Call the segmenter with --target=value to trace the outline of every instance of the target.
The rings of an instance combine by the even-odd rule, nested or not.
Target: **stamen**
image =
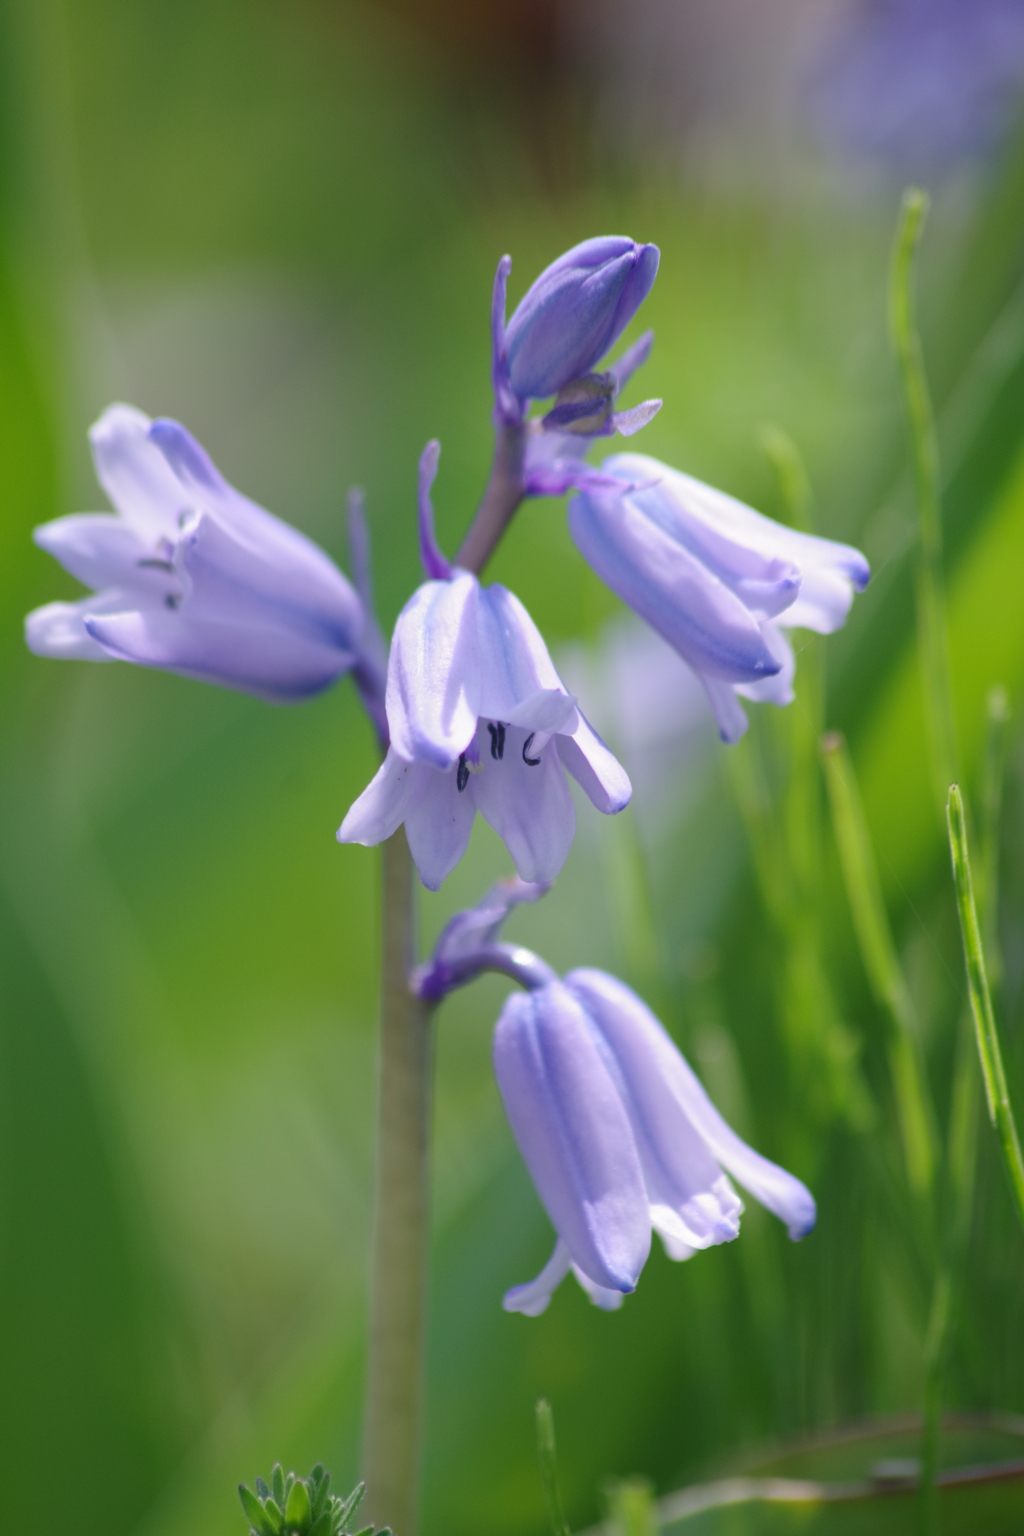
[[[468,783],[470,774],[470,769],[466,761],[466,754],[462,753],[459,758],[457,770],[457,788],[460,793],[464,791]]]
[[[161,570],[174,575],[174,567],[172,562],[168,560],[160,558],[142,558],[137,561],[138,568],[156,569]]]
[[[488,722],[487,727],[491,737],[491,755],[494,760],[502,760],[504,751],[506,729],[505,724]]]
[[[536,766],[540,764],[541,760],[540,756],[533,758],[527,755],[534,740],[536,733],[531,732],[524,742],[522,753],[524,763],[528,766]]]
[[[165,595],[165,606],[172,611],[176,611],[180,603],[180,599],[177,595],[169,593]]]

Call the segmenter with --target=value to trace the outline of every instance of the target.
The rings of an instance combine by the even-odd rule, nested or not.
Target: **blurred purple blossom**
[[[865,0],[852,7],[817,66],[811,87],[812,109],[825,134],[839,146],[890,163],[902,176],[927,173],[992,150],[1019,109],[1024,78],[1024,7],[1019,0]]]
[[[242,690],[277,703],[300,699],[319,691],[360,662],[365,611],[353,588],[325,553],[306,537],[244,497],[224,480],[198,443],[175,421],[150,419],[130,406],[111,406],[89,432],[98,477],[117,513],[70,515],[35,529],[34,540],[94,593],[73,603],[55,602],[32,612],[26,619],[26,643],[40,656],[105,661],[121,659]]]

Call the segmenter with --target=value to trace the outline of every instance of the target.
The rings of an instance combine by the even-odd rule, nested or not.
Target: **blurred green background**
[[[681,5],[691,24],[658,43],[665,7],[527,0],[501,8],[457,0],[178,0],[4,0],[0,20],[0,1475],[9,1530],[48,1528],[144,1536],[226,1536],[243,1528],[233,1488],[280,1459],[303,1470],[320,1458],[343,1484],[358,1473],[374,1081],[377,857],[332,835],[374,766],[374,745],[349,684],[289,711],[132,667],[45,663],[24,651],[23,613],[76,588],[29,540],[33,525],[71,510],[100,510],[85,429],[113,398],[185,421],[232,481],[345,560],[344,493],[365,486],[385,628],[419,578],[413,521],[416,459],[428,436],[444,443],[436,497],[441,542],[453,550],[476,505],[489,460],[488,302],[497,257],[511,251],[513,303],[543,265],[575,240],[613,230],[661,245],[662,271],[643,316],[658,338],[641,386],[667,403],[638,446],[783,516],[758,429],[778,422],[806,455],[820,530],[862,544],[877,573],[842,635],[801,655],[803,690],[828,666],[824,723],[848,733],[944,1126],[963,975],[942,830],[930,795],[909,571],[915,525],[900,394],[885,335],[886,269],[900,186],[893,166],[864,170],[817,140],[798,85],[807,6]],[[425,1514],[426,1536],[543,1531],[531,1408],[541,1392],[555,1404],[566,1509],[574,1527],[598,1518],[606,1478],[641,1473],[661,1492],[741,1464],[751,1448],[865,1416],[919,1407],[930,1276],[910,1219],[879,1015],[861,969],[816,775],[792,778],[813,702],[755,716],[750,738],[731,755],[668,699],[632,744],[610,692],[592,707],[651,798],[609,823],[581,806],[577,842],[555,891],[509,926],[559,968],[596,962],[627,977],[656,1006],[736,1128],[815,1189],[820,1226],[798,1247],[755,1205],[737,1242],[676,1266],[654,1252],[636,1295],[607,1317],[568,1283],[537,1321],[501,1312],[503,1290],[537,1273],[552,1235],[504,1121],[488,1053],[504,985],[491,979],[452,999],[439,1019]],[[940,419],[954,672],[968,792],[974,791],[988,687],[1024,685],[1024,286],[1024,163],[1011,133],[980,162],[938,170],[921,271],[921,323]],[[948,1397],[954,1407],[1024,1411],[1024,1248],[984,1126],[965,1300],[956,1330]],[[524,507],[492,568],[520,594],[566,667],[598,679],[627,630],[617,604],[574,554],[558,502]],[[1024,744],[1015,733],[1008,771],[1002,866],[1003,1015],[1011,1084],[1024,1076]],[[423,942],[510,867],[499,840],[478,824],[467,860],[422,908]],[[809,984],[763,870],[774,846],[812,882]]]

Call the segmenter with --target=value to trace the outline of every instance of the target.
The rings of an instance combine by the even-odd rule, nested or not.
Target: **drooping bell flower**
[[[430,444],[421,461],[420,504],[421,543],[429,579],[416,591],[398,618],[389,655],[386,694],[390,747],[380,770],[349,811],[338,833],[339,841],[376,845],[403,824],[422,883],[436,891],[464,854],[477,810],[503,839],[523,880],[549,882],[561,870],[575,834],[575,812],[565,773],[573,775],[600,811],[613,815],[627,804],[632,790],[624,770],[590,726],[559,679],[540,634],[521,602],[501,584],[483,587],[472,573],[451,568],[435,546],[429,492],[437,468],[438,446]]]
[[[503,1299],[506,1310],[538,1315],[570,1268],[596,1305],[612,1310],[636,1287],[655,1230],[672,1260],[737,1237],[742,1205],[728,1174],[785,1223],[794,1241],[809,1233],[817,1219],[814,1198],[798,1179],[752,1150],[727,1125],[662,1025],[629,987],[601,970],[581,969],[508,997],[495,1030],[493,1064],[513,1133],[558,1237],[552,1257],[535,1281],[511,1289]]]
[[[604,582],[673,646],[698,675],[710,700],[723,740],[734,743],[748,727],[738,696],[783,705],[793,701],[794,655],[783,630],[797,626],[828,634],[844,625],[855,592],[864,591],[871,573],[865,557],[852,547],[790,529],[762,515],[737,500],[647,456],[626,453],[605,460],[600,473],[622,482],[622,491],[586,484],[569,504],[569,528],[579,551]]]
[[[150,419],[130,406],[113,405],[89,432],[97,474],[116,514],[77,514],[37,527],[34,541],[94,592],[75,602],[53,602],[26,617],[26,643],[40,656],[101,661],[124,660],[239,689],[277,703],[314,695],[358,663],[366,615],[354,589],[325,553],[310,540],[245,497],[226,482],[198,443],[175,421]]]

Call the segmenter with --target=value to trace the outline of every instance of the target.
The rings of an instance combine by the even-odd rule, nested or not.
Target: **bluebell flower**
[[[524,881],[549,882],[561,870],[575,834],[575,812],[565,773],[573,775],[600,811],[613,815],[627,804],[632,790],[624,770],[585,719],[558,676],[540,634],[520,600],[500,583],[483,588],[473,573],[450,567],[434,543],[428,490],[436,471],[438,448],[434,442],[422,456],[420,490],[421,540],[428,579],[413,595],[398,618],[390,649],[385,700],[391,747],[380,770],[347,813],[337,839],[372,846],[389,837],[403,824],[422,883],[436,891],[464,854],[477,810],[503,839]]]
[[[504,1298],[505,1309],[537,1316],[570,1269],[596,1305],[610,1310],[636,1288],[655,1230],[672,1260],[737,1237],[742,1204],[727,1174],[785,1223],[794,1241],[811,1231],[817,1218],[814,1199],[798,1179],[749,1148],[724,1121],[670,1037],[644,1003],[622,982],[600,970],[582,969],[508,998],[495,1030],[493,1064],[515,1139],[558,1236],[552,1257],[535,1280],[511,1289]]]
[[[738,697],[784,705],[793,700],[794,655],[784,631],[793,626],[828,634],[844,624],[855,592],[863,591],[871,575],[865,557],[853,547],[798,532],[772,521],[737,500],[651,458],[637,454],[619,454],[604,462],[601,473],[621,482],[622,491],[586,484],[569,505],[569,528],[579,551],[604,582],[674,647],[701,679],[724,741],[735,742],[748,726]]]
[[[509,385],[520,400],[547,398],[591,372],[620,336],[653,287],[660,259],[659,249],[652,244],[640,245],[627,237],[590,238],[566,252],[544,270],[520,302],[505,330],[504,343]]]
[[[35,529],[34,541],[94,592],[76,602],[54,602],[31,613],[26,620],[26,642],[37,655],[99,661],[124,660],[239,689],[276,702],[301,699],[326,687],[344,672],[360,664],[365,615],[357,594],[326,554],[311,541],[229,486],[196,441],[176,421],[151,419],[127,405],[111,406],[89,432],[97,475],[117,513],[70,515]]]

